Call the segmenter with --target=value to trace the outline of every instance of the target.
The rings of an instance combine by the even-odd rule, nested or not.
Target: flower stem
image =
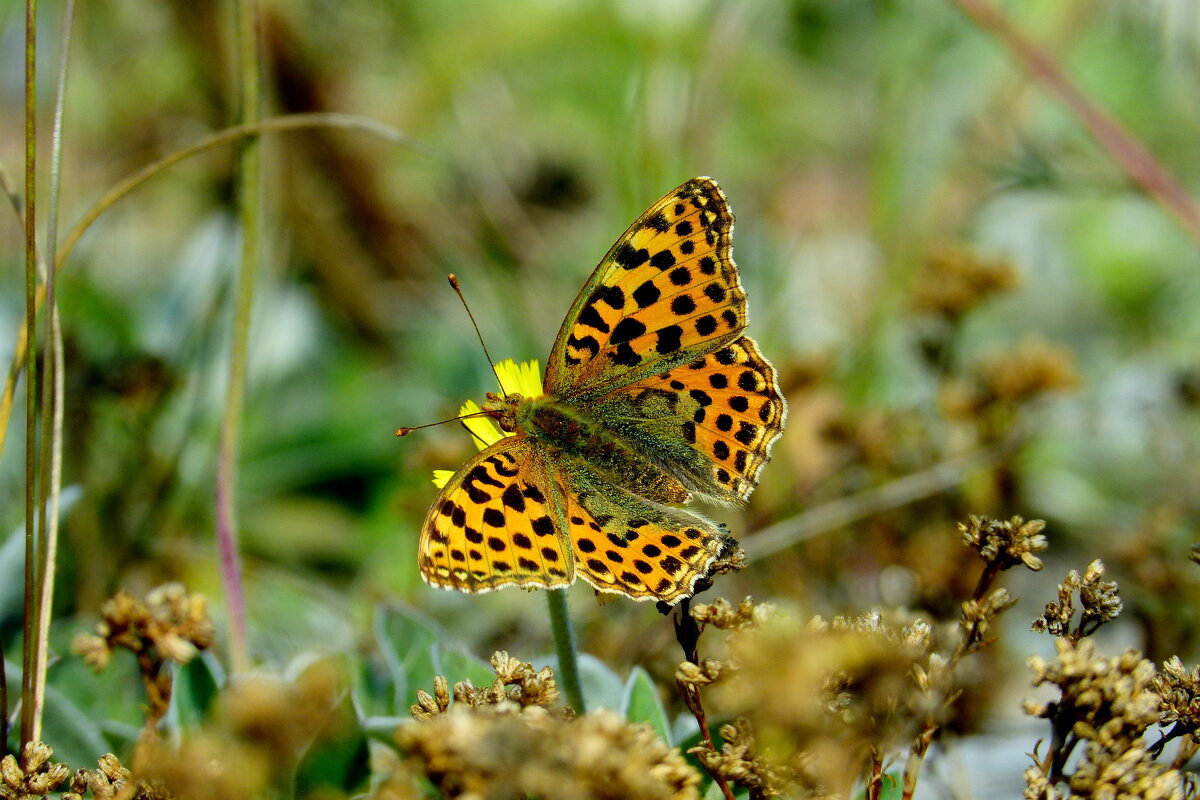
[[[260,157],[258,138],[241,141],[238,162],[238,208],[242,231],[242,255],[237,281],[229,380],[219,445],[216,484],[217,546],[228,608],[230,660],[233,673],[250,668],[243,575],[240,558],[236,517],[236,479],[238,448],[243,410],[250,327],[259,255]],[[237,33],[239,56],[241,122],[256,122],[259,116],[259,93],[260,65],[258,49],[258,8],[255,0],[241,0],[238,4]]]
[[[578,663],[573,630],[568,614],[565,588],[545,591],[549,609],[552,631],[558,663],[558,676],[569,704],[579,715],[586,711],[579,676]]]

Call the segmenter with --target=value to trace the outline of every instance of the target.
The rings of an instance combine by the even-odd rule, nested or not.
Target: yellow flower
[[[516,393],[528,397],[537,397],[543,395],[542,380],[539,361],[533,360],[518,364],[511,359],[507,359],[495,365],[495,372],[499,382],[507,394]],[[472,435],[478,449],[482,450],[511,434],[500,429],[489,416],[474,416],[461,421]],[[454,470],[434,470],[432,481],[437,488],[442,488],[454,474]],[[472,400],[466,400],[459,410],[459,416],[465,416],[480,413],[481,407]]]

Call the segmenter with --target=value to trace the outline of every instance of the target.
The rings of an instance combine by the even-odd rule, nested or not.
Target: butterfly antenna
[[[483,416],[491,416],[487,411],[480,411],[469,414],[461,415],[437,422],[409,427],[401,427],[396,430],[396,436],[405,436],[417,430],[436,426],[466,419]]]
[[[459,298],[473,326],[486,357],[499,386],[502,396],[508,394],[503,385],[496,370],[495,364],[492,359],[477,324],[461,290],[457,277],[452,273],[448,275],[448,280],[451,286]]]

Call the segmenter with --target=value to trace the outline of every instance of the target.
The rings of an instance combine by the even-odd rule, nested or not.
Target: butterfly
[[[476,594],[508,586],[555,588],[568,586],[579,576],[599,591],[674,604],[706,585],[711,575],[740,567],[742,551],[723,526],[683,507],[695,497],[729,506],[747,500],[785,423],[786,407],[774,369],[745,334],[748,306],[730,250],[734,217],[718,184],[708,177],[691,178],[648,208],[610,248],[570,307],[551,350],[540,397],[490,393],[482,408],[507,435],[470,459],[445,483],[423,522],[417,559],[423,579],[435,586]]]

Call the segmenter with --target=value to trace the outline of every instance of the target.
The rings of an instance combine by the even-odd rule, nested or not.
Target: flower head
[[[536,360],[517,363],[510,358],[495,364],[496,377],[506,394],[519,394],[525,397],[538,397],[543,394],[540,364]],[[471,435],[480,451],[512,434],[504,431],[489,417],[481,414],[482,408],[472,400],[466,400],[459,410],[459,415],[465,417],[461,422]],[[454,470],[433,470],[433,484],[441,489],[454,474]]]

